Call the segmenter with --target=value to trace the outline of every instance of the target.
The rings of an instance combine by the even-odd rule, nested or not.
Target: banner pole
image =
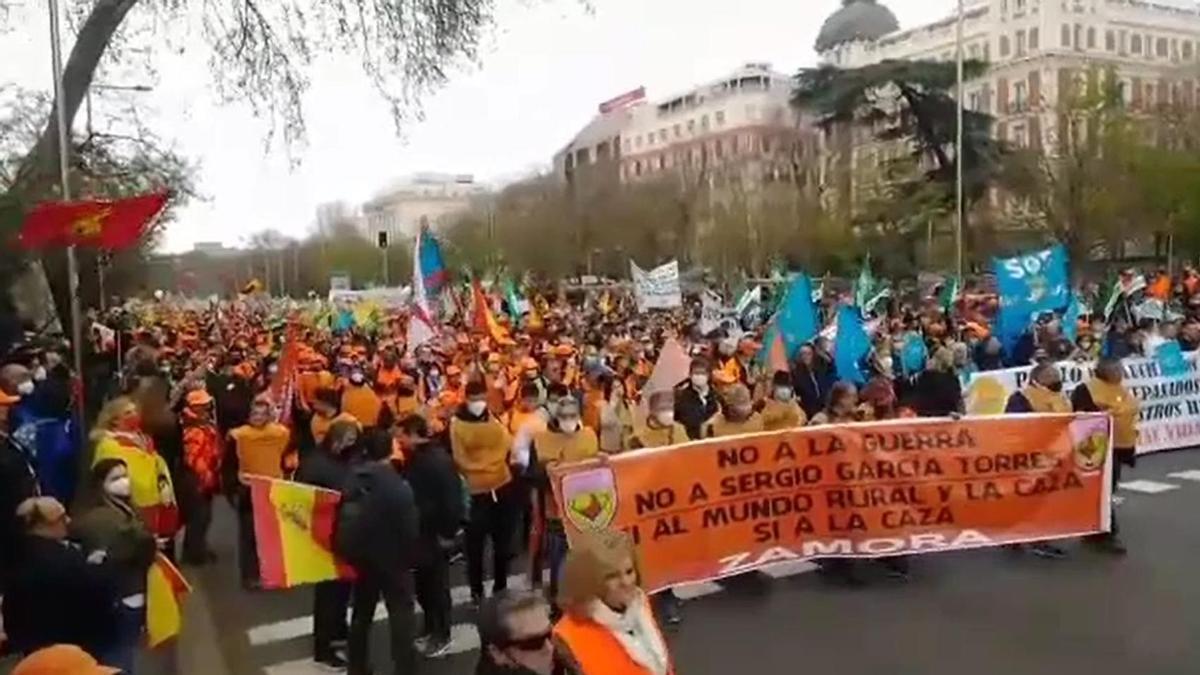
[[[61,200],[65,202],[71,200],[69,180],[69,132],[65,107],[60,27],[60,17],[58,0],[48,0],[52,65],[53,71],[58,140]],[[71,339],[74,358],[75,380],[75,393],[78,398],[78,414],[82,422],[84,406],[82,317],[79,294],[79,272],[75,244],[66,249],[71,325]]]

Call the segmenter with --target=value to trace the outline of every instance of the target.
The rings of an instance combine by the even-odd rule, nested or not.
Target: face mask
[[[364,374],[355,372],[357,373],[351,374],[350,379],[351,382],[356,385],[362,385],[365,380]]]
[[[791,401],[794,395],[793,390],[789,387],[777,387],[774,392],[775,398],[780,401]]]
[[[1048,385],[1045,387],[1050,391],[1056,393],[1062,392],[1063,388],[1063,382],[1059,381]]]
[[[749,417],[752,412],[752,407],[748,406],[731,406],[730,411],[734,416],[740,419]]]
[[[33,371],[32,376],[33,380],[38,382],[46,380],[47,374],[46,369],[40,365]]]
[[[567,419],[559,419],[558,422],[559,428],[566,433],[573,433],[579,428],[579,420],[575,418],[569,418]]]
[[[25,380],[18,384],[17,391],[21,396],[27,396],[33,393],[35,389],[35,383],[31,380]]]
[[[278,370],[278,369],[277,365],[273,364],[269,366],[268,371],[270,374],[275,374]]]
[[[879,364],[881,369],[885,374],[893,372],[894,362],[893,357],[885,357],[879,360]]]
[[[131,479],[127,476],[123,476],[112,480],[106,483],[105,488],[107,493],[112,496],[122,498],[128,498],[131,494]]]
[[[467,405],[468,412],[472,415],[477,417],[482,415],[485,411],[487,407],[487,401],[470,401]]]
[[[669,410],[655,412],[655,420],[662,426],[671,426],[674,422],[674,412]]]
[[[703,388],[707,387],[709,379],[707,375],[703,374],[693,374],[690,379],[692,384],[697,388]]]

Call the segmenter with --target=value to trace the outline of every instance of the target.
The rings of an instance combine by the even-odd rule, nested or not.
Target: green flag
[[[509,312],[514,321],[519,320],[523,314],[528,311],[528,303],[523,299],[518,290],[514,281],[509,276],[505,275],[503,286],[505,297]]]
[[[939,295],[939,303],[945,312],[949,314],[952,308],[959,298],[960,294],[960,281],[956,276],[945,281]]]
[[[1102,288],[1100,297],[1103,314],[1103,317],[1107,322],[1115,310],[1123,294],[1121,281],[1119,277],[1113,277],[1107,285],[1107,290]]]
[[[870,256],[866,255],[858,279],[855,284],[855,305],[865,310],[868,309],[868,303],[875,297],[877,290],[876,288],[877,284],[870,269]]]

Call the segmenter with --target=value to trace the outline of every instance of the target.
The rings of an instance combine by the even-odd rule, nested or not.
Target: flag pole
[[[955,230],[957,278],[962,279],[964,270],[964,221],[965,217],[964,204],[964,50],[963,42],[964,36],[964,0],[958,0],[957,7],[956,46],[956,60],[957,64],[956,83],[956,204]]]
[[[54,77],[55,111],[57,122],[61,195],[62,201],[71,201],[69,180],[69,132],[65,107],[60,27],[60,17],[58,0],[48,0],[52,65]],[[76,248],[73,243],[66,251],[68,272],[68,281],[71,318],[71,337],[74,359],[76,394],[79,398],[79,416],[83,419],[83,366],[82,315],[79,296],[79,275]]]

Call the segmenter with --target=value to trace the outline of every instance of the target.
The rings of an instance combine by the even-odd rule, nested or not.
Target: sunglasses
[[[508,640],[505,646],[509,648],[514,648],[520,651],[531,652],[538,651],[544,648],[546,644],[552,637],[552,629],[545,632],[531,637]]]

